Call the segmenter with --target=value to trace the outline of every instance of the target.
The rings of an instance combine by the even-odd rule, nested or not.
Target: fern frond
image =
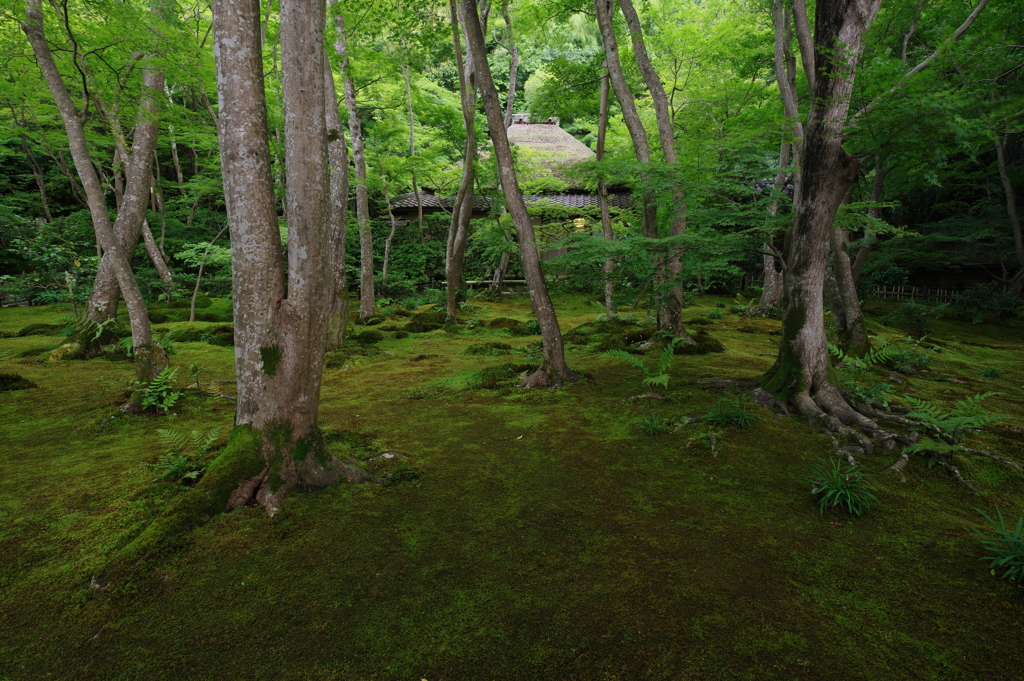
[[[1001,392],[986,392],[962,399],[954,404],[951,410],[952,414],[960,416],[968,416],[977,415],[984,412],[980,405],[983,400],[987,398],[1004,394]]]
[[[657,366],[658,368],[658,374],[664,374],[667,369],[672,365],[675,356],[674,353],[674,344],[668,344],[659,357]]]
[[[950,453],[961,450],[958,445],[951,445],[943,441],[929,438],[922,438],[918,443],[904,448],[904,453],[932,452],[942,454]]]
[[[179,453],[186,443],[188,439],[184,434],[174,429],[157,429],[156,432],[158,436],[165,445],[169,452]]]
[[[617,349],[612,349],[605,352],[600,356],[624,361],[633,366],[643,371],[645,375],[649,372],[641,359],[623,350]]]
[[[650,376],[642,380],[642,385],[656,385],[664,387],[667,387],[670,377],[668,374],[663,373],[656,376]]]

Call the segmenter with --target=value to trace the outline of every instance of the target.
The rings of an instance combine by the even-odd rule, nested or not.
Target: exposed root
[[[524,388],[547,387],[553,390],[560,388],[566,383],[578,381],[582,378],[564,366],[561,371],[554,369],[548,369],[543,366],[532,374],[522,380],[519,387]]]
[[[985,451],[963,447],[963,451],[979,456],[991,459],[1004,464],[1020,472],[1024,472],[1024,466],[1016,462]]]
[[[964,479],[959,470],[956,466],[949,462],[948,458],[944,455],[933,453],[934,458],[950,473],[950,475],[962,484],[974,494],[980,497],[980,494],[968,481]]]
[[[903,452],[895,462],[880,472],[880,474],[893,471],[898,473],[902,482],[906,483],[906,477],[902,471],[902,470],[907,464],[909,460],[909,453]]]
[[[738,388],[746,390],[751,390],[758,387],[756,381],[739,379],[713,379],[709,380],[698,380],[697,383],[699,385],[722,389],[727,388]]]

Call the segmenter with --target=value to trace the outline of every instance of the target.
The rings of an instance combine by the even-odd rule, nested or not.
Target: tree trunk
[[[764,243],[762,247],[765,252],[763,258],[764,283],[761,298],[757,308],[763,313],[770,307],[776,307],[780,306],[783,284],[783,269],[776,267],[777,256],[768,253],[774,249],[770,241]],[[787,140],[780,145],[780,156],[779,171],[776,176],[773,186],[776,193],[782,192],[786,177],[786,169],[788,165],[791,145]],[[775,197],[769,207],[769,213],[771,217],[777,216],[778,208],[778,201]]]
[[[84,126],[88,105],[80,112],[71,97],[52,56],[44,31],[44,21],[41,0],[26,0],[26,21],[21,25],[33,49],[36,59],[62,117],[73,159],[88,200],[91,215],[98,242],[107,256],[108,265],[115,273],[117,282],[124,294],[131,327],[137,379],[140,383],[149,383],[167,364],[166,353],[152,342],[151,327],[142,294],[135,280],[126,254],[122,251],[109,220],[103,191],[89,155]],[[145,77],[148,91],[158,81],[162,83],[162,73],[147,69]],[[133,186],[135,199],[141,193]],[[143,105],[150,101],[144,94]],[[118,214],[119,221],[126,211]],[[139,140],[140,145],[147,142]]]
[[[611,84],[621,108],[624,122],[631,138],[637,160],[642,164],[649,164],[651,160],[648,137],[640,119],[633,96],[626,81],[622,68],[611,15],[612,7],[610,0],[595,0],[596,15]],[[642,234],[648,239],[654,240],[659,237],[657,219],[657,205],[652,194],[646,193],[641,196]],[[659,255],[655,257],[655,298],[661,298],[665,292],[660,290],[669,280],[665,258]],[[664,317],[659,314],[659,323],[663,323]]]
[[[330,208],[323,44],[325,8],[322,2],[282,1],[281,6],[281,48],[287,171],[288,279],[286,296],[270,162],[260,45],[259,5],[255,0],[216,0],[214,4],[217,78],[221,111],[220,142],[226,201],[231,232],[238,397],[235,427],[227,450],[206,475],[228,492],[214,500],[229,509],[254,499],[272,516],[279,508],[282,498],[293,485],[326,485],[349,473],[348,468],[327,451],[317,424],[322,367],[329,309],[323,302],[331,295]]]
[[[508,93],[507,93],[505,114],[503,121],[506,130],[510,127],[515,104],[519,61],[519,53],[515,39],[511,17],[509,11],[507,0],[503,0],[502,5],[502,12],[508,33],[508,50],[510,54],[510,67]]]
[[[385,241],[382,269],[382,283],[386,284],[388,277],[388,269],[391,245],[397,229],[397,223],[392,208],[389,195],[383,161],[378,148],[378,158],[380,169],[382,184],[382,189],[390,221],[391,228],[388,236]]]
[[[596,160],[600,163],[604,160],[608,116],[609,98],[609,73],[605,66],[601,82]],[[610,217],[607,188],[602,170],[598,177],[597,186],[603,237],[607,241],[615,240]],[[610,318],[617,318],[617,312],[614,300],[614,284],[611,277],[615,264],[614,259],[608,258],[604,264],[603,268],[606,315]]]
[[[200,263],[199,269],[190,302],[190,311],[189,322],[195,322],[195,317],[196,303],[205,266],[205,261],[212,247],[216,241],[228,227],[226,224],[215,236],[210,242],[206,250]]]
[[[343,347],[348,320],[349,298],[346,275],[346,238],[349,185],[349,170],[348,155],[344,131],[338,109],[339,105],[333,73],[325,54],[324,69],[326,108],[326,122],[328,133],[328,152],[330,167],[330,248],[332,261],[331,270],[333,282],[326,346],[329,351]]]
[[[1024,269],[1024,239],[1019,218],[1016,207],[1016,196],[1006,163],[1006,150],[1009,135],[1005,135],[1002,139],[996,141],[997,164],[1006,199],[1007,213],[1013,235],[1015,251],[1019,266]]]
[[[21,140],[24,154],[26,159],[29,164],[40,195],[41,203],[44,215],[47,222],[52,222],[53,218],[50,212],[47,194],[45,186],[45,179],[41,168],[36,161],[28,144],[28,139],[26,134],[22,133],[19,136]],[[15,112],[12,106],[12,114]]]
[[[410,66],[407,64],[402,67],[402,73],[405,84],[409,125],[409,144],[411,171],[411,184],[417,204],[417,222],[419,234],[422,242],[423,236],[423,210],[422,199],[415,169],[415,158],[416,154],[415,139],[415,122],[411,89]]]
[[[348,111],[348,123],[356,176],[356,213],[360,244],[360,306],[359,317],[363,319],[374,316],[376,312],[374,281],[374,272],[373,247],[368,198],[368,180],[363,136],[357,108],[354,83],[349,66],[344,16],[335,9],[336,41],[334,45],[336,52],[341,59],[340,69],[343,75],[345,104]],[[331,5],[332,9],[336,8],[339,0],[332,0]]]
[[[851,270],[848,233],[837,227],[832,227],[830,233],[830,245],[832,256],[831,274],[835,284],[837,297],[834,304],[830,303],[840,348],[849,356],[859,358],[865,356],[871,348],[855,282]]]
[[[462,4],[465,21],[465,28],[468,51],[473,55],[477,82],[482,96],[501,181],[501,186],[518,235],[524,272],[541,329],[544,361],[542,367],[522,383],[524,387],[547,385],[553,388],[560,387],[564,382],[578,380],[578,376],[569,369],[565,361],[563,340],[555,313],[540,266],[540,260],[536,245],[534,232],[522,193],[519,187],[498,97],[486,58],[485,40],[477,15],[476,0],[463,0]]]
[[[838,209],[856,178],[859,163],[842,149],[842,135],[858,60],[862,51],[862,36],[877,12],[880,0],[818,0],[815,25],[815,56],[818,68],[813,102],[805,133],[802,181],[798,190],[793,228],[785,256],[787,266],[783,298],[783,332],[776,364],[759,380],[763,388],[792,404],[819,428],[856,436],[867,449],[871,450],[871,442],[845,426],[854,425],[881,434],[875,423],[852,409],[841,395],[830,373],[823,317],[823,285],[826,273],[830,230]]]
[[[629,29],[636,62],[650,94],[654,109],[664,163],[671,168],[677,165],[677,152],[675,146],[673,124],[664,87],[647,53],[639,18],[631,0],[618,0]],[[659,327],[669,332],[676,338],[689,339],[681,320],[681,312],[685,302],[685,291],[682,281],[682,260],[680,246],[674,246],[664,257],[663,285],[668,288],[664,295],[664,303],[659,306]],[[680,237],[686,232],[686,201],[685,192],[681,184],[677,184],[672,194],[673,212],[671,218],[670,237]]]
[[[893,167],[884,168],[881,155],[875,154],[875,171],[872,185],[871,200],[872,204],[868,209],[869,217],[877,219],[881,216],[878,205],[884,193],[884,183],[886,175],[891,171]],[[851,267],[851,272],[855,286],[867,259],[876,246],[877,242],[874,231],[869,226],[865,231],[864,236],[866,243],[859,248]]]
[[[161,279],[170,282],[172,277],[150,231],[146,217],[146,205],[149,199],[151,182],[149,160],[153,153],[159,131],[159,102],[163,95],[164,81],[162,73],[147,71],[144,75],[143,97],[137,118],[131,154],[129,154],[124,133],[116,113],[117,107],[111,110],[104,106],[96,106],[104,117],[111,132],[115,148],[113,173],[116,205],[118,212],[113,228],[122,252],[131,260],[141,235],[151,260]],[[89,304],[89,319],[100,324],[115,317],[121,292],[113,269],[101,260],[94,282],[93,292]],[[122,191],[121,186],[122,172],[127,179]]]
[[[464,150],[462,176],[454,204],[447,242],[445,267],[447,299],[446,304],[447,317],[456,319],[458,298],[464,297],[465,287],[463,273],[464,256],[468,240],[469,225],[474,207],[473,183],[475,178],[474,169],[476,154],[475,122],[476,92],[471,76],[473,65],[473,54],[467,49],[465,65],[462,58],[462,46],[458,29],[460,13],[463,26],[467,20],[464,12],[458,11],[454,0],[450,0],[450,11],[457,70],[459,74],[460,98],[467,136]]]

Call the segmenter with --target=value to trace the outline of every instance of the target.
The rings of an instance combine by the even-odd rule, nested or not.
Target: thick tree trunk
[[[842,134],[847,115],[857,62],[862,51],[862,36],[877,12],[880,0],[818,0],[815,27],[815,57],[818,68],[813,104],[807,124],[803,160],[803,178],[798,191],[793,229],[785,256],[787,266],[783,299],[783,331],[777,362],[761,379],[761,386],[785,401],[789,401],[819,428],[858,435],[845,426],[852,425],[877,433],[881,432],[875,423],[852,409],[843,398],[830,374],[823,316],[823,283],[825,279],[829,246],[829,232],[838,209],[856,178],[859,163],[842,149]],[[859,436],[863,445],[870,449],[870,442]]]
[[[109,220],[103,191],[89,155],[84,126],[87,108],[80,112],[71,97],[52,56],[44,31],[44,22],[41,0],[26,0],[26,21],[22,23],[22,28],[32,46],[36,59],[62,117],[74,163],[86,194],[97,239],[107,256],[108,265],[115,273],[117,282],[124,294],[132,332],[137,380],[141,383],[149,383],[167,364],[166,353],[152,342],[151,328],[143,297],[132,272],[127,255],[122,251]],[[162,83],[162,75],[151,70],[146,73],[147,86],[154,84],[158,78]]]
[[[374,278],[373,247],[368,198],[368,180],[365,156],[365,146],[358,114],[354,83],[349,66],[344,18],[336,8],[339,0],[332,0],[331,6],[335,11],[336,41],[334,45],[336,52],[341,59],[340,68],[343,76],[345,104],[348,111],[348,122],[356,180],[356,214],[360,244],[360,306],[359,317],[363,319],[374,316],[376,312]]]
[[[578,376],[569,369],[565,361],[563,340],[555,313],[540,266],[540,260],[530,219],[522,193],[519,187],[498,97],[486,58],[485,39],[478,19],[476,0],[463,0],[462,5],[465,18],[465,29],[468,50],[474,57],[476,79],[482,96],[492,142],[497,160],[502,189],[518,235],[523,267],[533,306],[541,328],[544,362],[541,368],[522,383],[524,387],[547,385],[553,388],[559,387],[565,382],[578,380]]]
[[[322,2],[283,1],[281,5],[281,40],[287,175],[288,279],[286,296],[270,162],[260,45],[259,6],[255,0],[216,0],[214,6],[219,104],[221,108],[220,145],[232,247],[238,399],[235,428],[228,449],[207,475],[222,476],[210,483],[230,487],[230,493],[216,500],[230,509],[254,498],[272,516],[286,493],[294,485],[326,485],[351,472],[326,450],[317,423],[322,367],[329,309],[323,302],[332,295],[329,186],[323,40],[325,8]]]
[[[465,64],[462,57],[462,45],[458,29],[459,23],[465,25],[466,19],[464,12],[459,12],[454,0],[450,0],[450,13],[457,70],[459,75],[460,98],[467,137],[464,150],[462,175],[453,208],[446,247],[445,271],[447,300],[446,305],[447,317],[456,319],[458,299],[465,296],[463,269],[465,252],[468,242],[469,226],[474,206],[473,184],[475,179],[474,170],[476,155],[475,120],[476,92],[471,75],[473,68],[473,55],[467,50]]]
[[[326,122],[328,133],[328,154],[330,166],[330,250],[332,261],[330,269],[333,277],[333,286],[327,332],[326,349],[330,351],[343,347],[348,320],[349,298],[346,275],[346,238],[349,185],[349,168],[347,147],[339,111],[339,105],[333,73],[325,54],[324,65]]]

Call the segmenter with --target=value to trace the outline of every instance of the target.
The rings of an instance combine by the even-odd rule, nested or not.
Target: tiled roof
[[[556,194],[554,195],[534,195],[524,197],[528,204],[532,204],[544,202],[578,208],[595,206],[599,205],[597,194]],[[423,208],[428,209],[442,208],[450,211],[454,203],[455,196],[441,197],[421,191],[421,201]],[[414,209],[418,207],[415,193],[408,193],[396,196],[392,203],[393,208]],[[609,197],[609,206],[619,208],[629,208],[632,204],[632,198],[630,194],[622,193],[611,193]],[[485,210],[491,207],[491,198],[474,194],[474,209]]]

